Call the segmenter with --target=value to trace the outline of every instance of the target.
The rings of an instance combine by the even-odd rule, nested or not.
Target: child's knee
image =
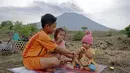
[[[60,61],[56,58],[53,58],[52,65],[57,66],[61,65],[60,64]]]

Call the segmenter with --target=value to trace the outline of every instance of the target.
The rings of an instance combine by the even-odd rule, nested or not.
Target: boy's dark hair
[[[50,25],[54,23],[55,21],[56,23],[57,18],[51,14],[45,14],[45,15],[41,17],[41,24],[43,29],[47,23],[48,24]]]
[[[64,31],[66,34],[66,31],[62,28],[57,28],[54,34],[54,39],[57,40],[57,36],[60,31]]]

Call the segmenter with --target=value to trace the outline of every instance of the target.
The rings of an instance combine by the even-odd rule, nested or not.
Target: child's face
[[[87,49],[91,46],[91,45],[85,42],[82,42],[82,46]]]
[[[64,39],[65,39],[65,33],[66,35],[65,31],[60,31],[57,36],[57,39],[61,39],[59,38]]]
[[[47,29],[48,33],[51,34],[55,31],[56,26],[56,22],[51,25],[49,26],[48,24]]]

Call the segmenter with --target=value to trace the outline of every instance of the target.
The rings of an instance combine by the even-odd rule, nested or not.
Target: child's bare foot
[[[80,66],[80,70],[83,70],[85,68],[82,66]]]
[[[91,69],[89,67],[85,67],[85,71],[86,70],[90,71]]]
[[[70,63],[68,63],[67,65],[66,63],[66,67],[70,69],[74,69],[74,66]]]
[[[55,72],[57,70],[54,68],[49,68],[45,71],[50,72]]]

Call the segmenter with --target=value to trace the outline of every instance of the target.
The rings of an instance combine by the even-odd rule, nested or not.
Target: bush
[[[84,26],[80,28],[83,30],[81,31],[84,31],[89,28],[85,26]]]
[[[106,36],[110,37],[114,35],[117,35],[118,33],[118,31],[114,29],[112,29],[108,31],[106,35]]]
[[[126,30],[120,30],[119,33],[122,34],[126,34],[127,33]]]
[[[126,33],[129,38],[130,36],[130,24],[129,26],[125,28]]]
[[[16,21],[14,27],[14,31],[19,33],[21,37],[22,36],[26,36],[26,37],[30,35],[32,35],[33,32],[37,32],[38,30],[37,25],[35,24],[30,24],[24,25],[22,22]]]
[[[11,21],[2,21],[0,25],[2,29],[3,28],[6,28],[10,30],[13,30],[13,22]]]
[[[109,34],[108,32],[106,36],[111,37],[112,35],[112,33],[110,31]]]
[[[75,33],[73,37],[73,41],[81,41],[82,39],[85,34],[83,31],[79,31]]]

